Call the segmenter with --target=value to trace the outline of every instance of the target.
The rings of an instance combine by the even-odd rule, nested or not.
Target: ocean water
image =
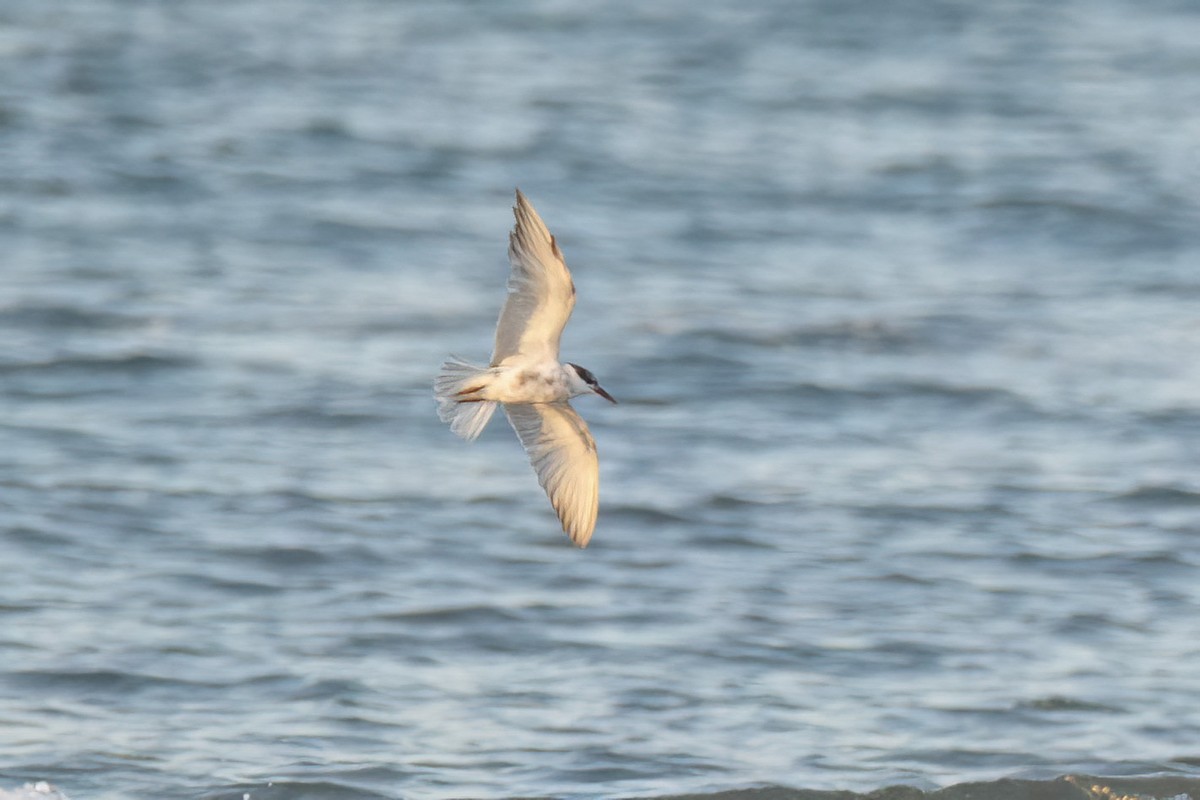
[[[1200,8],[1178,0],[1031,2],[513,2],[6,0],[0,17],[0,795],[176,799],[725,796],[807,797],[816,791],[979,784],[947,795],[1102,797],[1117,792],[1200,798]],[[486,359],[504,286],[513,186],[523,188],[559,239],[580,292],[562,355],[591,369],[622,404],[577,400],[600,446],[602,478],[600,524],[587,551],[571,548],[503,419],[468,446],[437,421],[430,383],[445,354]]]

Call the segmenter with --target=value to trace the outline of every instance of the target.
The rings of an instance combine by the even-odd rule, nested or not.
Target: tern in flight
[[[510,276],[507,283],[507,298],[499,318],[490,366],[478,367],[453,357],[445,362],[434,384],[439,416],[459,436],[471,442],[482,432],[499,403],[529,456],[530,461],[566,532],[578,547],[586,547],[593,533],[598,511],[599,469],[595,442],[585,422],[567,401],[572,397],[594,393],[616,404],[616,400],[600,386],[592,372],[573,363],[559,363],[559,340],[575,304],[575,287],[556,240],[524,195],[517,189],[514,213],[516,222],[509,239]]]

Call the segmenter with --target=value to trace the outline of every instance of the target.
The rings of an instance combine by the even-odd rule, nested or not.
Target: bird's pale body
[[[518,190],[513,211],[517,222],[510,236],[508,296],[500,314],[491,364],[483,368],[455,358],[445,362],[434,386],[440,416],[456,434],[470,441],[481,433],[498,405],[503,407],[568,535],[580,547],[586,546],[594,529],[598,508],[599,473],[595,442],[585,422],[567,401],[578,395],[595,394],[616,403],[585,367],[558,361],[559,339],[575,303],[575,286],[557,243],[527,199]]]
[[[561,402],[592,391],[569,367],[565,367],[556,361],[544,360],[531,362],[525,359],[511,358],[494,367],[490,367],[482,378],[480,389],[464,396],[468,401],[475,399],[507,403],[546,403]]]

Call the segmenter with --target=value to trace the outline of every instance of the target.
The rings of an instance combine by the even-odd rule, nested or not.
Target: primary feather
[[[557,360],[561,335],[575,305],[575,288],[569,271],[555,239],[524,195],[517,189],[514,210],[516,223],[511,233],[508,252],[511,270],[507,285],[508,294],[499,318],[491,363],[494,367],[514,355]]]
[[[504,409],[510,423],[520,439],[542,486],[559,517],[564,530],[576,545],[585,548],[593,532],[598,512],[599,467],[595,442],[585,422],[567,402],[543,404],[505,404]]]

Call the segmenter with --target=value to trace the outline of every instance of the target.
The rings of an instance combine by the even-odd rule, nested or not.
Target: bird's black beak
[[[598,385],[595,385],[593,389],[595,393],[601,396],[613,404],[618,404],[618,401],[608,393],[608,392]]]

